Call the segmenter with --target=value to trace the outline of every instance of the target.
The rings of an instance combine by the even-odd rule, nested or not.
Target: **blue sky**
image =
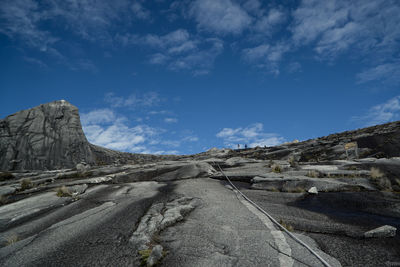
[[[0,4],[0,117],[50,101],[65,99],[79,108],[85,133],[92,143],[123,151],[164,154],[172,153],[185,154],[200,152],[213,147],[230,147],[241,144],[269,146],[296,139],[303,140],[341,131],[397,120],[400,115],[400,2],[395,0],[333,0],[329,1],[309,0],[264,1],[254,0],[134,1],[126,0],[103,1],[85,0],[3,0]]]

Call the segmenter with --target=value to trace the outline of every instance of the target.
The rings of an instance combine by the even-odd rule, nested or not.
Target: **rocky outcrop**
[[[301,162],[319,162],[340,159],[368,158],[367,157],[381,158],[396,157],[400,156],[400,121],[397,121],[381,125],[333,134],[315,139],[298,142],[285,143],[278,146],[263,148],[259,147],[248,149],[233,150],[225,156],[228,158],[238,156],[266,160],[294,159]],[[346,146],[353,143],[358,146],[356,154],[355,149],[351,149],[346,153]]]
[[[74,167],[79,162],[84,161],[90,164],[95,164],[95,159],[88,142],[82,130],[78,108],[64,100],[44,104],[27,110],[21,111],[11,115],[0,121],[0,169],[7,170],[36,169],[56,169]]]

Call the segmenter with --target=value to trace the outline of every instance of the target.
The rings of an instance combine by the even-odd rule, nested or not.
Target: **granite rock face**
[[[83,161],[90,164],[94,163],[95,159],[88,142],[82,130],[78,109],[65,100],[60,100],[38,106],[31,109],[21,111],[11,115],[0,121],[0,169],[5,170],[41,169],[51,169],[70,168]]]

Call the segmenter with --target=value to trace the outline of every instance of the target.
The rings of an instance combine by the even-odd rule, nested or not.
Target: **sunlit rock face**
[[[78,163],[84,161],[88,163],[94,163],[94,157],[91,151],[90,146],[82,130],[78,109],[65,100],[60,100],[38,106],[31,109],[21,111],[11,115],[0,121],[0,169],[4,170],[45,169],[56,169],[73,167]]]

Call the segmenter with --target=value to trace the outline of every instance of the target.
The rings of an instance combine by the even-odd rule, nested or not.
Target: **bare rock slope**
[[[151,155],[137,155],[115,151],[90,144],[87,140],[82,129],[78,108],[64,100],[60,100],[40,105],[36,107],[18,112],[8,116],[4,119],[0,121],[0,170],[39,170],[68,168],[75,167],[77,163],[85,162],[91,165],[101,165],[113,163],[126,163],[134,161],[148,160],[156,160],[162,157]]]
[[[78,109],[66,101],[62,100],[45,104],[26,110],[21,111],[11,115],[0,121],[0,169],[6,170],[19,169],[52,169],[75,166],[75,164],[84,161],[90,164],[96,162],[88,142],[82,130]]]

